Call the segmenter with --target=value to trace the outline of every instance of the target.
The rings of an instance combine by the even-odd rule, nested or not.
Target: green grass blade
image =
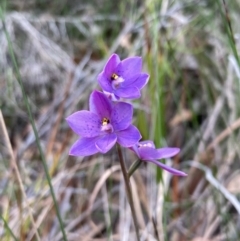
[[[10,234],[15,241],[19,241],[20,240],[16,238],[16,237],[9,226],[8,225],[7,221],[4,219],[2,215],[0,215],[0,218],[3,220],[4,226]]]

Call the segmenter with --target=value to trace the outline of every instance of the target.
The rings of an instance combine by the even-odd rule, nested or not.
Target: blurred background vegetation
[[[133,175],[132,182],[135,206],[142,240],[175,241],[240,241],[240,235],[240,137],[240,61],[238,53],[240,48],[240,1],[176,0],[131,0],[127,1],[93,0],[0,0],[0,147],[0,240],[49,240],[57,241],[64,240],[64,231],[69,241],[135,240],[134,228],[115,149],[105,155],[100,154],[84,158],[68,157],[69,148],[77,138],[66,124],[65,118],[75,111],[88,108],[88,97],[92,90],[99,88],[96,79],[111,54],[115,52],[123,58],[136,55],[143,57],[144,71],[150,73],[150,80],[140,99],[133,102],[135,108],[134,121],[145,139],[153,139],[157,147],[174,146],[181,148],[181,153],[172,160],[162,160],[189,174],[186,178],[174,177],[150,164],[141,166]],[[125,157],[128,167],[137,157],[125,149]],[[54,196],[58,207],[57,212],[54,203]]]

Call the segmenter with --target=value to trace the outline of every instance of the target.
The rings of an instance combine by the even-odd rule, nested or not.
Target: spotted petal
[[[68,117],[66,119],[69,125],[72,129],[75,132],[79,135],[83,137],[89,137],[87,138],[98,136],[100,132],[101,123],[101,119],[94,113],[92,113],[88,111],[82,110],[84,111],[79,111],[74,113]]]

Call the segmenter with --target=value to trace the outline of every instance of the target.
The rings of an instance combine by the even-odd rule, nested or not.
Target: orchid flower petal
[[[94,113],[92,113],[89,111],[82,110],[84,111],[79,111],[74,113],[68,117],[67,116],[66,120],[73,131],[82,136],[83,137],[89,137],[87,138],[98,136],[100,132],[101,121],[99,117]]]
[[[116,133],[117,135],[117,142],[124,147],[130,147],[134,145],[141,139],[141,135],[139,131],[135,126],[131,125],[126,129],[121,131],[120,131]]]
[[[111,115],[111,124],[112,124],[115,131],[118,131],[126,129],[131,123],[133,114],[133,109],[132,105],[127,103],[121,102],[117,102],[114,106]]]
[[[121,86],[123,87],[121,88],[127,88],[132,86],[136,87],[140,90],[146,85],[149,79],[149,75],[145,73],[141,73],[139,74],[138,74],[130,78],[123,82]]]
[[[173,156],[177,154],[180,150],[179,148],[165,148],[155,149],[154,143],[152,141],[148,140],[147,141],[143,141],[138,143],[131,147],[129,149],[135,152],[139,158],[141,160],[145,162],[150,162],[155,164],[165,170],[173,174],[173,175],[182,176],[187,176],[187,174],[183,172],[170,167],[162,163],[157,161],[157,159],[166,158],[172,157]]]
[[[146,141],[142,141],[137,144],[140,146],[147,146],[153,148],[155,148],[155,145],[153,141],[151,140],[144,140]]]
[[[180,150],[179,148],[164,148],[156,149],[151,147],[144,145],[146,146],[140,146],[139,149],[139,154],[141,158],[141,159],[146,160],[152,160],[168,158],[175,156]]]
[[[120,59],[118,55],[116,54],[112,54],[108,60],[104,68],[104,71],[107,77],[108,78],[112,77],[111,76],[115,71],[117,67],[120,62]]]
[[[124,78],[126,80],[137,74],[141,72],[142,66],[142,58],[140,57],[130,57],[125,59],[119,63],[116,69],[116,73],[120,76]]]
[[[95,142],[97,138],[95,137],[93,138],[81,138],[74,143],[69,152],[69,155],[76,156],[89,156],[94,154],[98,152],[99,152],[95,144]]]
[[[110,118],[112,109],[112,105],[110,101],[105,95],[104,93],[97,91],[93,91],[91,95],[90,94],[90,99],[89,103],[90,107],[90,111],[97,114],[100,118],[100,119],[105,118]]]
[[[105,91],[103,91],[103,92],[109,100],[114,101],[118,101],[121,99],[113,93]]]
[[[122,88],[116,89],[114,92],[116,96],[117,96],[128,99],[136,99],[140,97],[141,95],[141,94],[138,88],[134,86],[130,86],[132,87]]]
[[[156,160],[144,160],[142,161],[149,162],[154,163],[154,164],[167,171],[174,175],[179,176],[187,176],[187,174],[183,172],[168,166]]]
[[[112,88],[111,82],[109,78],[104,71],[100,73],[97,78],[98,82],[100,86],[104,91],[109,92],[111,93],[113,90],[113,86]]]
[[[172,148],[167,147],[163,148],[157,149],[157,151],[159,155],[158,159],[160,159],[169,158],[174,156],[180,152],[180,149],[178,148]]]
[[[108,134],[101,137],[96,140],[96,146],[99,151],[103,153],[106,153],[107,152],[113,147],[117,140],[117,135],[114,133],[110,133],[112,134]]]

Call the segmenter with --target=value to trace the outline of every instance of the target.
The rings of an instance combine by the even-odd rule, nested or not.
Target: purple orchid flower
[[[74,143],[70,150],[69,154],[75,156],[87,156],[92,155],[98,152],[105,153],[111,149],[114,145],[117,142],[124,147],[130,147],[137,143],[141,138],[140,133],[136,127],[131,124],[132,120],[133,113],[133,109],[132,105],[127,103],[121,102],[111,102],[103,93],[98,91],[94,91],[90,96],[89,105],[90,103],[90,111],[83,110],[76,112],[71,115],[66,119],[69,125],[75,133],[76,133],[82,137]]]
[[[103,71],[98,75],[98,81],[100,85],[104,92],[114,95],[114,98],[112,95],[112,99],[116,98],[117,99],[122,98],[131,99],[135,99],[140,97],[141,95],[140,91],[146,84],[148,82],[149,76],[147,73],[141,73],[142,67],[142,61],[141,57],[133,57],[127,58],[121,61],[117,54],[113,54],[109,59],[105,66]]]
[[[161,168],[177,176],[187,176],[187,174],[183,172],[170,167],[162,163],[157,161],[157,159],[160,159],[172,157],[179,153],[180,149],[178,148],[165,148],[155,149],[155,146],[153,142],[149,140],[145,141],[143,141],[136,144],[132,147],[128,148],[130,149],[136,153],[140,160],[146,161],[147,162],[151,162],[155,164]]]

